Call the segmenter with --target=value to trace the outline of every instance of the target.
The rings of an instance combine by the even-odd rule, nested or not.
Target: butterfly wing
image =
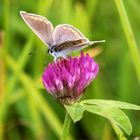
[[[82,49],[88,45],[92,44],[91,43],[85,39],[77,39],[79,40],[66,41],[63,43],[62,43],[54,48],[53,49],[58,53],[60,53],[65,54],[65,55],[70,53],[74,51],[78,51]]]
[[[46,18],[35,14],[29,13],[22,11],[20,13],[21,16],[25,22],[32,30],[46,45],[51,46],[53,42],[52,34],[53,30],[53,26],[50,21],[49,22]]]
[[[68,54],[74,51],[79,51],[85,48],[90,45],[92,45],[92,47],[95,46],[99,45],[101,43],[105,42],[105,40],[93,41],[89,41],[85,39],[78,39],[80,40],[67,41],[63,43],[58,46],[58,50],[60,48],[62,50],[62,54]]]
[[[77,40],[82,39],[86,39],[88,42],[88,39],[84,37],[84,35],[77,29],[70,25],[66,24],[62,24],[57,26],[56,27],[53,33],[53,39],[55,44],[59,44],[63,43],[67,41]]]
[[[89,45],[95,46],[101,43],[105,42],[105,40],[95,41],[88,41],[85,39],[78,39],[80,40],[65,41],[65,42],[60,44],[56,46],[54,46],[51,48],[55,51],[56,55],[56,58],[61,56],[65,58],[66,58],[66,55],[71,53],[75,51],[79,51],[85,48]]]

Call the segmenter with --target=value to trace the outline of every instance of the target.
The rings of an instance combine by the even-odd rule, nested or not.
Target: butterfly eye
[[[54,48],[54,51],[57,51],[57,48]]]
[[[48,51],[51,53],[53,53],[53,50],[51,49]]]

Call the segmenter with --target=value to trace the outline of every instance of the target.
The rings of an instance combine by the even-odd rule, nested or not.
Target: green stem
[[[9,45],[10,43],[9,44],[10,38],[9,40],[10,29],[9,25],[10,21],[9,23],[10,19],[10,11],[9,13],[10,9],[10,1],[8,0],[4,0],[4,27],[5,37],[4,41],[5,45],[4,43],[5,47],[4,45],[5,52],[7,52],[9,47]]]
[[[122,0],[115,0],[117,8],[118,11],[120,16],[124,32],[125,32],[125,34],[129,47],[131,55],[134,65],[134,66],[136,70],[137,75],[139,82],[140,85],[140,58],[137,44],[136,43],[135,37],[132,30],[127,14]]]
[[[61,138],[61,140],[67,140],[68,135],[71,123],[71,119],[68,113],[66,112],[65,118],[64,122],[63,127]]]
[[[120,128],[112,122],[111,123],[113,128],[115,132],[118,137],[119,140],[127,140],[127,139],[124,135]]]
[[[33,47],[33,38],[31,35],[29,39],[23,48],[25,49],[23,50],[21,55],[20,55],[18,63],[18,68],[17,66],[19,72],[21,70],[24,69],[25,66],[27,62],[27,61],[29,58],[30,57],[26,54],[30,52]],[[8,82],[7,91],[9,93],[11,93],[15,86],[17,81],[19,80],[17,80],[18,78],[14,75],[13,75],[9,78]]]
[[[5,32],[4,41],[4,45],[3,47],[4,51],[4,55],[7,51],[8,53],[9,41],[10,41],[9,38],[10,31],[9,30],[9,19],[10,15],[9,17],[10,12],[9,11],[10,7],[9,4],[10,6],[10,2],[9,0],[5,0],[3,1],[4,7],[4,20],[3,18],[4,24],[4,34]],[[4,139],[4,135],[5,131],[4,126],[6,117],[5,116],[7,108],[8,101],[7,98],[8,100],[8,95],[6,89],[5,90],[5,91],[1,100],[0,109],[0,139]],[[7,78],[5,75],[5,80],[7,80]]]

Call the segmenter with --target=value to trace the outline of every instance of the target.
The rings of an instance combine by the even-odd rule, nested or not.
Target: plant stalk
[[[71,120],[71,119],[68,113],[66,112],[65,118],[63,126],[63,128],[61,136],[61,140],[67,140],[69,131],[70,130]]]
[[[127,140],[127,139],[124,135],[120,128],[112,122],[110,121],[115,132],[118,137],[119,140]]]
[[[127,15],[123,2],[123,0],[115,0],[115,1],[117,8],[118,11],[120,16],[123,28],[128,44],[131,55],[133,62],[136,72],[139,82],[140,85],[140,57],[138,47],[136,43],[135,37],[133,31],[131,27],[130,22]]]

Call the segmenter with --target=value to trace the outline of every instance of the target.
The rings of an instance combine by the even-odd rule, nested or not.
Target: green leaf
[[[65,105],[65,107],[67,111],[71,117],[74,122],[75,122],[79,121],[82,117],[83,115],[83,111],[84,113],[85,109],[80,103],[76,103],[70,106],[68,105]]]
[[[129,119],[123,111],[119,109],[110,107],[97,106],[93,105],[84,105],[86,111],[102,116],[108,119],[115,124],[125,130],[125,132],[129,135],[131,134],[132,130],[132,128],[131,123]]]
[[[84,100],[80,102],[83,104],[96,105],[106,107],[104,106],[108,107],[117,108],[124,109],[139,110],[140,110],[140,106],[128,103],[119,101],[108,100],[94,99],[90,99],[88,100]]]
[[[132,131],[132,128],[131,123],[129,119],[123,111],[117,108],[109,106],[110,105],[106,106],[99,106],[91,104],[86,104],[82,103],[85,101],[80,101],[82,102],[76,103],[70,106],[66,105],[65,106],[66,109],[69,114],[74,122],[75,122],[79,121],[82,117],[83,116],[83,112],[86,111],[102,116],[108,119],[109,121],[123,129],[128,135],[130,135]]]

